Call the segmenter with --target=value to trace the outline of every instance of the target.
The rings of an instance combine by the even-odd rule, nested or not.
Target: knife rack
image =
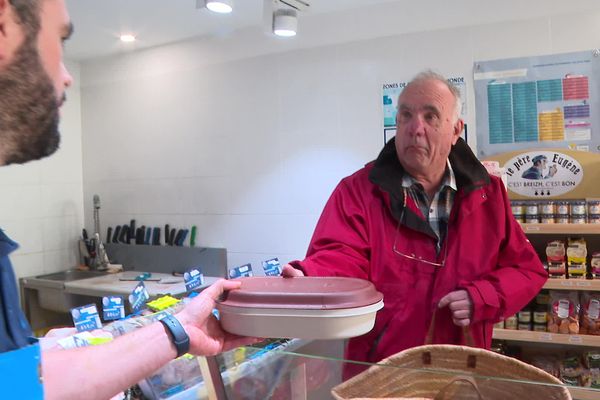
[[[105,249],[111,264],[122,264],[124,269],[145,272],[168,273],[182,273],[193,267],[199,267],[205,276],[222,277],[227,277],[227,252],[225,248],[191,247],[167,246],[154,246],[105,243]]]

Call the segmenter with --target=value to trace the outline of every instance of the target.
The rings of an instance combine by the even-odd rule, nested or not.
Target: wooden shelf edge
[[[572,290],[583,291],[600,291],[600,279],[589,280],[585,279],[565,279],[549,278],[545,284],[543,288],[546,289]]]
[[[560,234],[571,235],[594,234],[600,234],[600,224],[554,224],[526,223],[518,222],[526,234]]]
[[[600,347],[600,336],[586,335],[572,335],[544,332],[511,330],[495,328],[493,332],[493,339],[538,343],[559,344],[575,346],[594,347]]]
[[[573,398],[577,400],[598,400],[600,397],[600,389],[595,389],[579,387],[567,387]]]

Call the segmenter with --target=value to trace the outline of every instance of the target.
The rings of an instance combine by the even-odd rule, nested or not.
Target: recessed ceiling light
[[[233,5],[231,0],[206,0],[206,8],[207,8],[211,11],[218,13],[231,13],[233,9]]]
[[[136,37],[134,35],[130,34],[123,34],[120,36],[120,40],[127,43],[136,41]]]

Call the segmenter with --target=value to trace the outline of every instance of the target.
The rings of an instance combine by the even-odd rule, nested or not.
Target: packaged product
[[[504,323],[505,327],[505,329],[513,330],[517,330],[518,324],[518,320],[516,314],[505,319]]]
[[[558,378],[560,378],[560,364],[559,360],[556,356],[552,355],[536,355],[531,358],[530,363],[531,364],[541,369]]]
[[[595,252],[592,254],[591,263],[591,273],[593,278],[599,278],[600,280],[600,252]]]
[[[583,358],[585,367],[589,369],[595,369],[600,371],[600,351],[596,350],[594,351],[590,351],[585,353]]]
[[[583,359],[585,368],[587,368],[582,375],[582,386],[591,388],[600,389],[600,351],[590,351],[585,353]]]
[[[560,378],[566,385],[580,386],[580,378],[583,372],[583,368],[581,364],[580,359],[577,355],[571,355],[561,360],[560,365]]]
[[[600,293],[596,292],[584,292],[581,297],[582,319],[580,332],[581,334],[596,335],[600,335]]]
[[[569,238],[566,252],[567,258],[568,274],[569,278],[585,278],[587,267],[586,261],[587,255],[587,248],[585,239],[581,238]]]
[[[578,293],[574,291],[569,292],[550,290],[550,302],[548,320],[548,331],[553,333],[572,334],[579,334],[579,315],[580,307]]]
[[[548,270],[550,277],[554,277],[563,278],[566,276],[566,268],[565,259],[566,253],[564,241],[556,240],[548,243],[546,248],[546,252],[548,265]]]

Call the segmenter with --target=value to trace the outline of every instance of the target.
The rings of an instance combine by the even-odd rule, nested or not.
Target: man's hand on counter
[[[289,264],[287,264],[283,266],[282,271],[282,276],[287,278],[292,277],[300,277],[305,276],[303,272],[300,270],[293,267]]]
[[[196,355],[213,355],[241,346],[259,342],[263,339],[238,336],[223,331],[217,319],[212,315],[212,311],[215,306],[215,301],[224,291],[237,289],[241,286],[241,282],[237,281],[229,281],[220,279],[209,287],[201,292],[199,296],[195,297],[182,311],[175,316],[183,326],[190,339],[190,353]]]

